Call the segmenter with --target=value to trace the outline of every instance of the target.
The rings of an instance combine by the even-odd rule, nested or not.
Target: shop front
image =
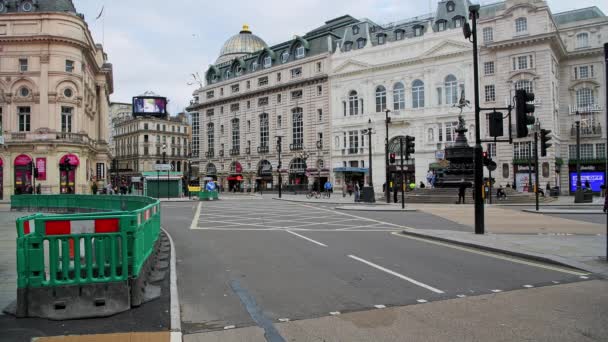
[[[23,154],[16,157],[14,161],[14,193],[17,195],[31,192],[30,191],[30,188],[33,192],[32,176],[33,162],[32,158]]]
[[[601,187],[605,184],[606,174],[606,167],[602,160],[596,164],[582,161],[580,166],[581,174],[580,180],[582,189],[588,189],[587,184],[592,191],[598,193],[602,191]],[[576,169],[576,164],[569,164],[569,190],[571,195],[575,194],[577,187],[577,183],[578,177]]]
[[[237,161],[233,161],[230,166],[230,173],[227,178],[228,184],[228,191],[239,192],[243,189],[242,185],[243,181],[242,169],[243,171],[242,165]]]
[[[338,167],[333,169],[335,174],[336,181],[336,185],[346,184],[347,188],[352,189],[354,188],[354,184],[358,183],[361,188],[365,185],[365,176],[368,172],[368,168],[350,167]]]
[[[295,158],[290,162],[289,171],[289,175],[288,184],[295,190],[306,190],[308,183],[308,178],[306,174],[306,169],[307,169],[305,160],[301,158]]]
[[[256,179],[256,183],[255,190],[258,191],[267,191],[272,190],[273,186],[273,169],[271,163],[267,160],[261,160],[258,164]]]
[[[76,176],[78,167],[80,163],[79,159],[76,155],[72,154],[66,154],[60,159],[59,163],[60,179],[60,194],[71,194],[75,193],[76,185]]]
[[[534,164],[529,165],[521,164],[514,164],[514,174],[515,178],[514,182],[515,190],[519,192],[532,192],[534,185],[536,181],[535,166]]]

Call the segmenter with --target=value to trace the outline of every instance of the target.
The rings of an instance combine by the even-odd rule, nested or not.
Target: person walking
[[[348,188],[346,182],[344,182],[342,186],[342,190],[343,198],[347,197],[346,196],[346,195]]]
[[[398,202],[399,184],[395,181],[393,188],[393,203],[398,203]]]
[[[353,191],[353,185],[354,184],[350,183],[348,185],[348,192],[350,197],[352,197]]]
[[[331,182],[328,179],[324,185],[324,188],[327,194],[327,197],[330,198],[331,194],[332,186]]]
[[[360,187],[358,183],[359,182],[355,182],[354,187],[355,198],[355,202],[359,202],[360,200]]]
[[[463,181],[459,187],[458,192],[458,204],[465,204],[465,198],[466,186]]]

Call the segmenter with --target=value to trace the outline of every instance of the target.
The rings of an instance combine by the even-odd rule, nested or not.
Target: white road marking
[[[201,208],[202,202],[199,202],[193,218],[192,222],[190,226],[190,229],[196,229],[196,228],[198,224]]]
[[[176,264],[176,255],[174,243],[170,234],[163,228],[162,229],[167,236],[171,245],[170,250],[171,255],[170,262],[170,304],[171,326],[171,341],[174,342],[174,333],[179,333],[179,341],[181,341],[181,316],[179,298],[177,285]]]
[[[420,303],[427,303],[428,301],[424,299],[417,299],[417,302]]]
[[[560,284],[560,281],[552,281],[553,284]]]
[[[384,305],[375,305],[373,306],[377,309],[383,309],[387,307]]]
[[[499,289],[494,289],[490,291],[494,293],[499,293],[503,291]]]
[[[585,279],[585,280],[590,278],[586,276],[580,276],[580,279]]]
[[[327,247],[328,246],[322,243],[304,236],[289,230],[284,230],[287,232],[291,234],[299,237],[308,241],[316,244],[323,247]]]
[[[325,211],[328,211],[339,215],[351,217],[361,220],[379,223],[404,229],[413,229],[410,227],[404,226],[386,222],[381,221],[369,218],[358,216],[346,213],[328,209],[315,207],[310,205],[298,204],[301,206],[312,208]]]
[[[424,288],[436,293],[441,294],[445,292],[438,289],[423,283],[415,280],[406,276],[393,271],[371,262],[358,257],[354,255],[348,255],[348,257],[363,263],[387,273],[407,281]]]
[[[466,296],[467,295],[460,294],[456,296],[459,298],[465,298]]]
[[[229,325],[227,326],[226,326],[222,329],[226,330],[233,329],[237,327],[234,325]]]
[[[281,322],[288,322],[291,320],[288,318],[279,318],[278,321]]]
[[[329,315],[335,315],[333,316],[337,315],[340,315],[340,312],[338,311],[334,311],[329,313],[331,314]]]
[[[589,274],[589,273],[570,270],[563,268],[543,264],[524,260],[506,256],[507,255],[495,254],[490,252],[486,252],[472,248],[463,247],[454,244],[446,243],[418,237],[406,235],[399,232],[393,232],[392,234],[399,237],[406,238],[419,241],[455,249],[467,252],[486,256],[494,258],[531,266],[550,270],[580,276]]]
[[[535,286],[531,285],[523,285],[524,288],[532,288]]]
[[[228,226],[224,227],[195,227],[194,230],[226,231],[282,231],[287,230],[291,231],[312,232],[339,232],[343,233],[360,232],[396,232],[396,229],[365,229],[349,230],[327,229],[317,229],[297,228],[281,227],[259,228],[240,228],[236,226]]]

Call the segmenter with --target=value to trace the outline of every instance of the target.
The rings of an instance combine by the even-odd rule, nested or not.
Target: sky
[[[269,45],[279,43],[323,25],[325,21],[348,13],[357,18],[368,18],[379,24],[389,23],[435,11],[437,0],[409,0],[263,0],[259,1],[241,0],[231,0],[227,7],[223,1],[190,0],[73,0],[78,12],[83,13],[96,42],[102,44],[114,69],[114,92],[111,96],[111,102],[131,102],[132,97],[151,91],[169,99],[169,112],[174,115],[184,110],[189,103],[193,92],[198,86],[191,75],[197,73],[203,77],[204,73],[216,59],[223,44],[227,39],[241,30],[243,24],[248,24],[253,33],[259,36]],[[597,0],[547,0],[553,13],[591,6],[598,6],[604,13],[608,13],[608,2]],[[103,13],[100,19],[95,20],[103,7]],[[496,2],[487,0],[480,4]]]

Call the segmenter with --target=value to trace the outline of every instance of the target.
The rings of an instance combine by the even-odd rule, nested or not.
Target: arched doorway
[[[59,162],[60,178],[60,194],[72,194],[76,193],[76,177],[77,169],[79,165],[79,159],[76,155],[72,154],[67,154],[60,158]]]
[[[243,176],[242,175],[242,165],[237,161],[233,161],[230,166],[230,173],[227,178],[228,182],[229,191],[239,192],[242,191]]]
[[[267,160],[261,160],[258,164],[257,168],[256,187],[256,191],[271,190],[273,186],[273,182],[272,167],[271,163]]]
[[[14,161],[14,192],[16,195],[28,193],[33,193],[32,180],[32,158],[23,154],[16,157]]]
[[[308,178],[306,175],[306,161],[301,158],[293,158],[289,165],[289,184],[294,185],[308,185]]]

